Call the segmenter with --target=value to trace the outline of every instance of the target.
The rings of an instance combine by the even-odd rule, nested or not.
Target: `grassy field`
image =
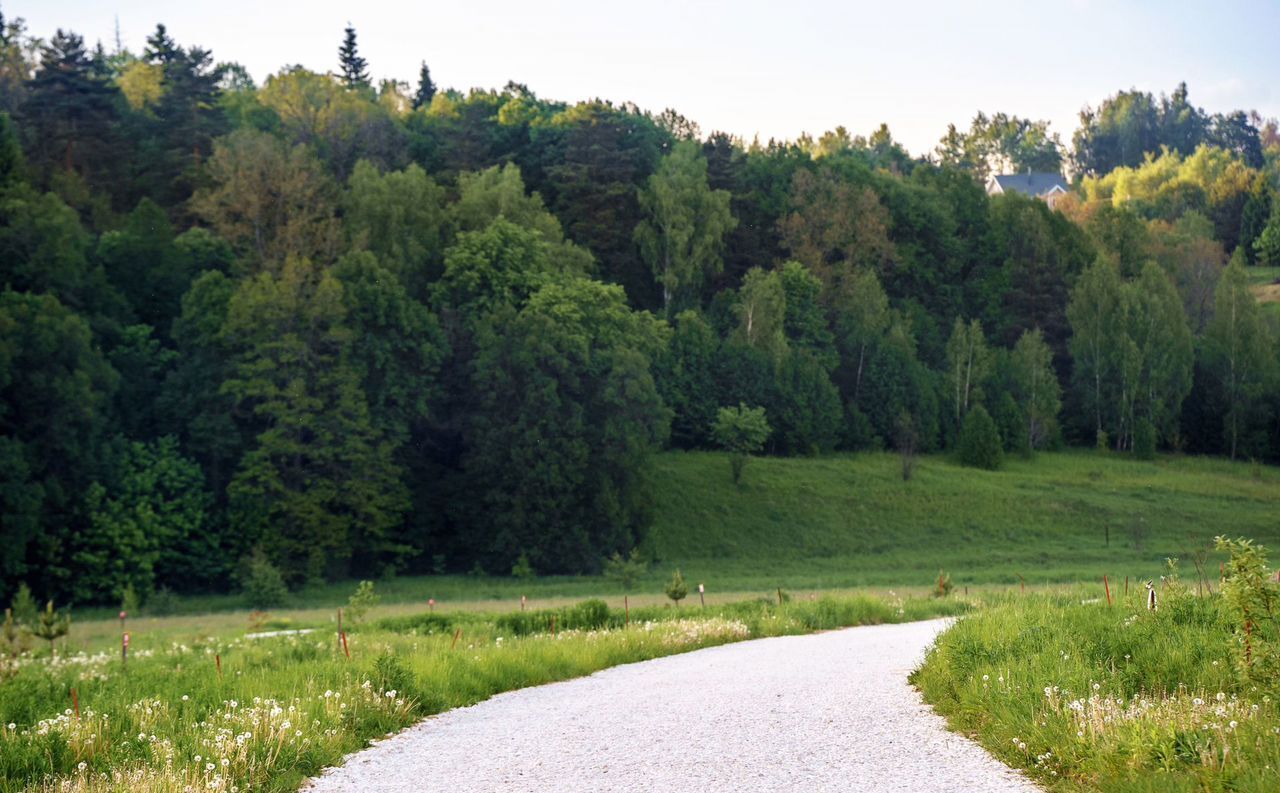
[[[1007,764],[1022,768],[1051,791],[1104,791],[1119,793],[1176,793],[1196,791],[1267,793],[1280,789],[1280,705],[1274,684],[1259,683],[1239,670],[1243,638],[1234,630],[1222,597],[1197,597],[1194,587],[1177,596],[1165,588],[1160,609],[1151,613],[1137,593],[1110,606],[1096,594],[1005,596],[945,633],[912,680],[954,729],[972,736]],[[1251,644],[1255,665],[1266,648],[1256,633]]]
[[[232,628],[179,641],[143,633],[126,666],[113,643],[88,653],[50,657],[47,650],[19,659],[15,676],[0,683],[0,793],[24,790],[73,791],[284,791],[367,743],[433,713],[477,702],[502,691],[579,676],[606,667],[745,639],[961,613],[969,606],[962,598],[886,600],[857,596],[794,600],[782,604],[765,599],[705,607],[637,607],[628,614],[597,601],[555,611],[485,614],[476,612],[420,613],[366,623],[347,633],[345,650],[331,626],[301,635],[254,638]]]
[[[760,458],[750,461],[742,485],[734,486],[723,454],[674,452],[658,456],[655,466],[656,515],[648,550],[658,560],[633,589],[632,598],[661,600],[662,584],[678,566],[691,584],[704,583],[715,602],[774,590],[823,591],[869,588],[926,589],[944,568],[960,586],[1016,586],[1023,579],[1030,585],[1158,574],[1167,556],[1189,558],[1218,534],[1249,536],[1273,545],[1280,544],[1280,468],[1204,458],[1164,457],[1150,463],[1089,450],[1009,458],[1003,470],[991,472],[965,468],[942,456],[922,457],[913,481],[901,481],[896,455],[876,453],[811,458]],[[402,577],[377,583],[383,602],[414,609],[432,597],[443,605],[491,611],[518,607],[520,595],[550,606],[581,597],[607,596],[621,606],[621,587],[597,576],[549,576],[520,581],[506,576],[448,576]],[[301,591],[281,614],[309,620],[344,603],[355,585],[342,582]],[[179,599],[179,615],[243,609],[242,601],[233,594]],[[80,621],[109,617],[114,609],[79,610]]]

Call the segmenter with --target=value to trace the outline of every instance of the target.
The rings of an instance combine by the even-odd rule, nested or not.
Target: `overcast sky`
[[[425,59],[438,86],[455,88],[500,87],[510,79],[526,84],[540,96],[571,101],[595,97],[632,102],[652,111],[672,107],[710,131],[722,129],[741,136],[792,138],[841,126],[865,135],[883,122],[915,154],[930,151],[952,121],[963,127],[978,109],[1047,120],[1068,144],[1080,109],[1124,87],[1168,93],[1181,79],[1189,84],[1191,101],[1210,110],[1255,109],[1267,117],[1280,115],[1280,2],[1155,2],[1079,0],[1008,2],[890,0],[871,3],[810,0],[709,2],[607,2],[603,0],[477,0],[446,2],[218,0],[214,2],[135,0],[0,0],[5,17],[24,16],[32,34],[46,38],[61,26],[113,47],[117,18],[123,45],[137,52],[158,21],[182,44],[211,48],[217,59],[241,62],[259,82],[288,63],[323,71],[334,69],[344,25],[354,23],[373,78],[416,79],[419,62]]]

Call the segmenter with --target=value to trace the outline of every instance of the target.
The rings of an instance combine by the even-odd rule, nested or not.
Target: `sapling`
[[[680,570],[677,569],[668,583],[665,588],[665,592],[668,598],[672,600],[678,607],[681,600],[682,600],[688,595],[688,589]]]
[[[364,580],[359,583],[355,592],[350,596],[346,610],[349,620],[353,624],[358,624],[362,622],[369,609],[377,605],[380,601],[380,596],[375,593],[373,581]]]
[[[40,613],[37,621],[32,631],[33,635],[49,642],[50,646],[51,657],[55,656],[55,640],[68,634],[71,620],[69,613],[54,609],[53,601],[49,600],[44,611]]]

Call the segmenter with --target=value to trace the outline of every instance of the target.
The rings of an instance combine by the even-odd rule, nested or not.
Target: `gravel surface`
[[[1032,792],[1038,788],[968,740],[946,730],[944,721],[930,710],[905,680],[947,620],[860,627],[820,634],[749,641],[608,669],[582,679],[505,693],[474,706],[440,714],[352,756],[303,788],[314,793],[334,791],[500,791],[548,793],[566,791],[831,791],[869,793],[896,791]]]

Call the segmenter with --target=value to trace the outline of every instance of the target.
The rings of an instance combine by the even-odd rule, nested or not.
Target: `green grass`
[[[0,684],[0,793],[31,789],[68,791],[129,790],[133,793],[192,790],[285,791],[368,742],[430,714],[476,702],[503,691],[580,676],[605,667],[746,639],[962,613],[969,606],[962,598],[889,600],[855,596],[797,600],[782,605],[765,599],[702,608],[638,607],[629,614],[599,605],[558,610],[553,636],[549,613],[490,615],[475,612],[433,613],[375,621],[347,634],[350,659],[341,651],[332,625],[305,635],[252,639],[228,627],[217,635],[172,642],[149,634],[133,647],[133,658],[123,666],[115,644],[100,645],[97,652],[50,659],[47,653],[21,659],[16,676]],[[79,701],[80,715],[71,712],[73,688]]]
[[[1165,456],[1149,463],[1089,450],[1039,454],[1033,459],[1011,458],[995,473],[961,467],[946,456],[922,456],[913,481],[902,482],[896,455],[879,453],[806,458],[755,458],[749,463],[741,486],[732,485],[727,458],[720,453],[664,453],[654,461],[655,517],[648,548],[658,560],[634,591],[660,601],[663,583],[678,566],[692,586],[704,582],[713,598],[766,592],[780,586],[792,590],[927,587],[944,568],[959,586],[1037,584],[1158,575],[1167,556],[1188,557],[1218,534],[1249,536],[1275,546],[1280,540],[1280,468],[1214,459]],[[596,576],[545,576],[523,581],[506,576],[405,576],[376,584],[384,603],[417,608],[430,597],[453,608],[473,601],[481,610],[517,609],[520,596],[555,605],[567,599],[607,595],[620,602],[621,588]],[[340,582],[295,592],[288,609],[330,609],[344,604],[355,584]],[[237,595],[211,595],[178,599],[179,615],[235,610],[246,611]],[[80,609],[79,621],[108,618],[115,609]]]
[[[954,729],[974,737],[1005,763],[1022,768],[1052,791],[1105,791],[1119,793],[1178,793],[1182,791],[1230,791],[1268,793],[1280,789],[1280,711],[1273,693],[1244,681],[1236,671],[1233,649],[1238,645],[1220,597],[1166,596],[1156,612],[1147,611],[1137,593],[1110,608],[1095,589],[1073,595],[1008,596],[965,619],[942,636],[912,680]]]
[[[1029,582],[1066,582],[1159,574],[1166,556],[1185,557],[1220,534],[1249,536],[1273,545],[1280,535],[1280,470],[1212,459],[1163,457],[1152,462],[1089,451],[1037,455],[1033,460],[1009,459],[1002,470],[991,472],[961,467],[945,457],[924,457],[912,482],[902,482],[894,454],[865,454],[812,459],[756,459],[749,464],[741,488],[732,486],[724,456],[709,453],[667,454],[658,460],[660,503],[653,533],[655,552],[669,566],[680,565],[691,580],[710,579],[731,590],[775,580],[787,587],[810,588],[914,584],[925,585],[945,568],[958,584],[1015,584],[1021,574]]]

